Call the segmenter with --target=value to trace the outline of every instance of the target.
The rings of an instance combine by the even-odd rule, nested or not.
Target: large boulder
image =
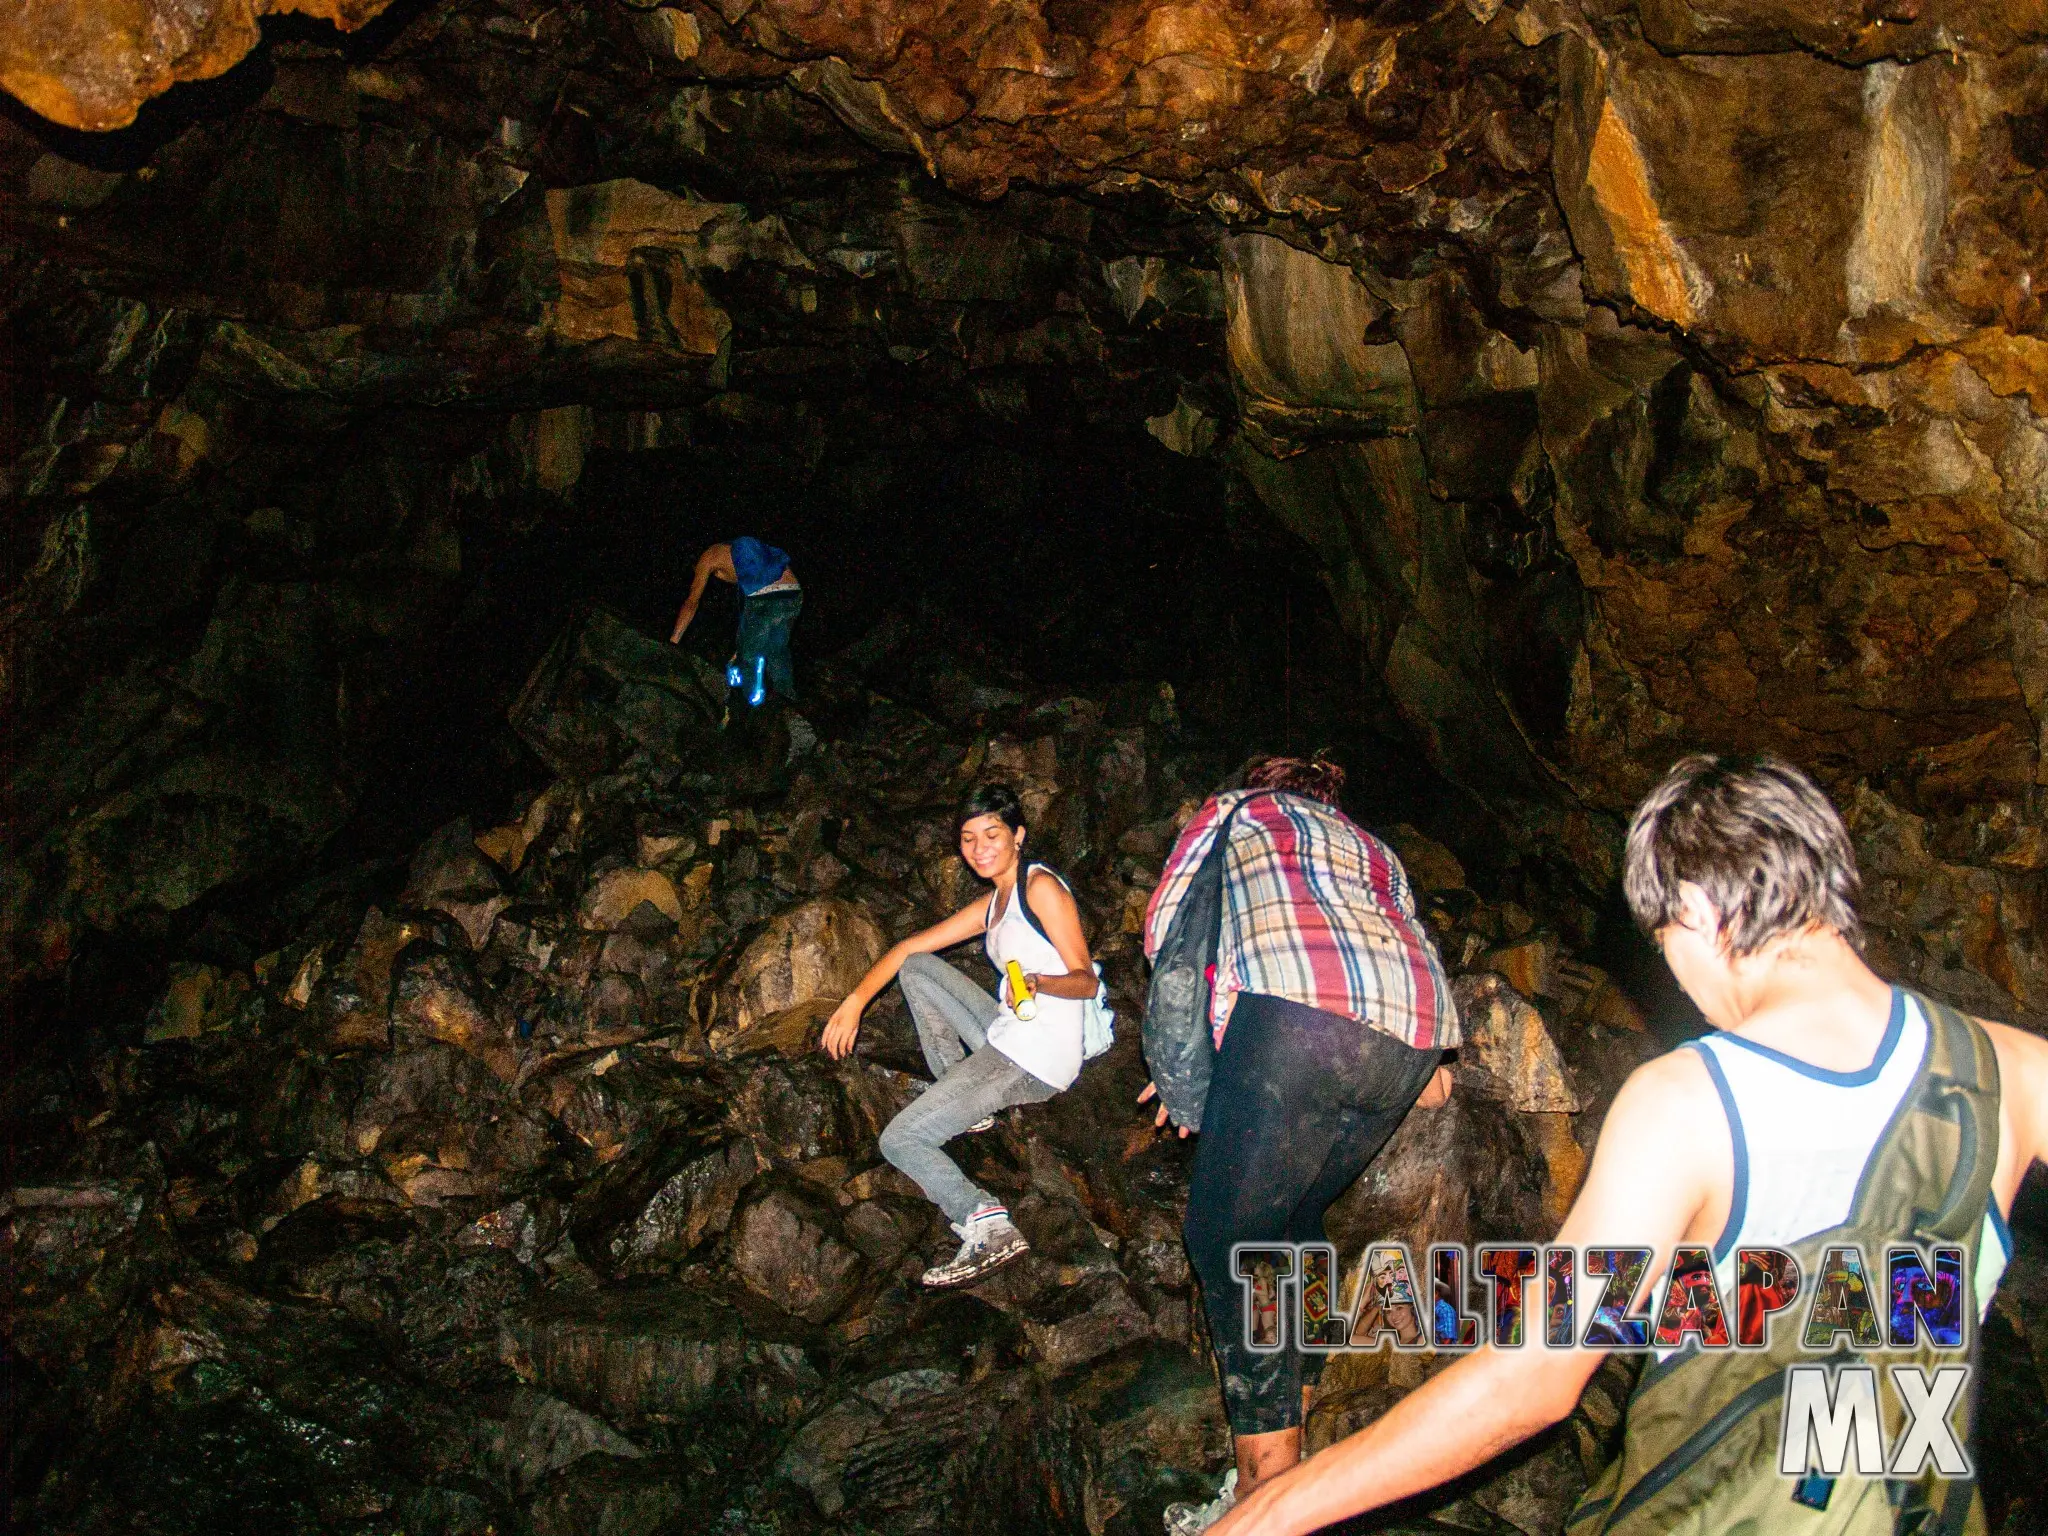
[[[521,1378],[627,1429],[651,1422],[675,1422],[726,1404],[772,1423],[786,1423],[816,1409],[823,1384],[787,1322],[764,1307],[762,1316],[746,1313],[700,1284],[588,1293],[565,1290],[506,1320],[499,1345],[504,1360]]]
[[[0,1315],[10,1349],[54,1374],[72,1365],[118,1328],[133,1295],[175,1257],[175,1241],[161,1195],[146,1176],[17,1187],[0,1195]]]
[[[499,1077],[477,1057],[454,1046],[432,1041],[380,1060],[355,1107],[349,1129],[355,1154],[373,1161],[411,1203],[433,1205],[449,1199],[496,1199],[540,1167],[552,1148],[543,1123],[522,1112]]]
[[[395,969],[390,1007],[393,1035],[400,1044],[435,1041],[458,1048],[476,1057],[503,1081],[510,1082],[518,1075],[519,1055],[514,1027],[494,1016],[489,993],[463,956],[418,945],[406,952]]]
[[[732,1268],[748,1288],[783,1311],[814,1324],[828,1323],[848,1305],[868,1271],[859,1250],[847,1240],[836,1210],[810,1190],[780,1179],[771,1181],[735,1220],[732,1236]]]
[[[726,1048],[758,1028],[784,1025],[797,1009],[820,1018],[849,994],[887,946],[880,925],[859,905],[839,898],[825,897],[810,900],[777,915],[741,954],[729,978],[720,1021],[709,1035],[714,1048]]]
[[[441,827],[415,854],[403,900],[410,907],[444,912],[460,926],[472,949],[481,950],[486,946],[499,914],[510,904],[493,864],[480,850],[466,816]]]
[[[742,1138],[729,1141],[684,1163],[664,1180],[630,1223],[615,1231],[608,1242],[609,1257],[621,1271],[631,1272],[679,1265],[703,1242],[726,1231],[742,1192],[768,1165],[753,1141]]]
[[[674,762],[694,751],[711,751],[722,702],[722,680],[694,653],[648,638],[603,609],[593,609],[570,624],[534,669],[511,709],[511,723],[523,740],[557,773],[568,779],[591,780],[615,768],[637,751]]]

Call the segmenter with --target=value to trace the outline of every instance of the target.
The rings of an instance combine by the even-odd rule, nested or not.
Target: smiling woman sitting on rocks
[[[960,851],[969,868],[996,887],[990,896],[899,942],[877,962],[831,1016],[821,1046],[837,1060],[854,1047],[864,1009],[892,979],[900,979],[934,1083],[883,1130],[878,1149],[941,1207],[963,1242],[956,1258],[923,1274],[927,1285],[946,1286],[968,1283],[1028,1250],[1002,1202],[971,1182],[941,1149],[954,1135],[992,1128],[994,1113],[1010,1106],[1044,1102],[1073,1083],[1083,1063],[1084,1006],[1100,985],[1071,893],[1056,872],[1024,862],[1025,822],[1018,796],[1005,784],[985,784],[968,794],[957,815]],[[985,951],[1003,979],[999,996],[991,996],[938,958],[938,952],[985,934]]]

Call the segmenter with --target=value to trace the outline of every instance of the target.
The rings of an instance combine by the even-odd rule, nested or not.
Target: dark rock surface
[[[0,81],[56,123],[108,127],[154,93],[252,56],[211,88],[180,87],[120,135],[95,139],[22,114],[0,121],[6,647],[0,702],[15,721],[0,918],[7,978],[51,976],[95,933],[286,871],[394,792],[374,765],[446,701],[422,696],[410,657],[477,618],[507,536],[669,472],[698,499],[839,530],[836,569],[868,571],[887,541],[944,544],[965,501],[1026,526],[1078,481],[1091,537],[1157,499],[1117,590],[1190,582],[1192,560],[1154,561],[1177,508],[1256,510],[1312,571],[1278,641],[1289,678],[1314,655],[1325,720],[1415,749],[1448,785],[1435,834],[1531,861],[1584,947],[1613,879],[1619,817],[1678,752],[1701,744],[1789,751],[1854,807],[1885,964],[1997,1015],[2048,1018],[2041,942],[2042,508],[2042,18],[1992,2],[1841,15],[1768,0],[1733,13],[1550,0],[1350,11],[1315,0],[1151,6],[500,3],[295,7],[360,32],[256,23],[262,4],[48,4],[0,17]],[[676,654],[596,615],[562,640],[514,720],[556,772],[597,775],[704,728],[717,658]],[[1156,641],[1133,611],[1104,622],[1066,594],[1045,623],[1078,650]],[[529,665],[458,645],[427,672],[490,674],[491,718]],[[823,849],[797,883],[827,892],[845,860]],[[971,708],[971,678],[933,684]],[[621,1020],[639,994],[605,984]]]
[[[421,845],[395,901],[326,919],[278,961],[209,985],[240,1005],[196,1013],[192,1030],[37,1063],[13,1087],[17,1111],[88,1082],[92,1109],[26,1143],[4,1206],[8,1347],[21,1381],[15,1484],[20,1518],[47,1528],[183,1531],[328,1526],[658,1533],[682,1529],[1101,1532],[1145,1518],[1216,1470],[1229,1448],[1180,1235],[1191,1147],[1153,1131],[1133,1101],[1144,1077],[1131,1010],[1141,982],[1120,856],[1084,851],[1068,868],[1126,1021],[1118,1043],[1071,1091],[960,1147],[973,1176],[1005,1194],[1033,1252],[965,1293],[927,1292],[916,1277],[954,1243],[939,1214],[874,1149],[879,1130],[916,1089],[899,1004],[879,1002],[856,1055],[836,1064],[814,1049],[826,997],[852,983],[882,942],[970,895],[951,879],[898,883],[950,844],[950,801],[991,760],[1044,761],[1040,792],[1077,826],[1170,825],[1210,767],[1179,726],[1028,696],[944,728],[866,690],[848,725],[781,766],[782,790],[724,799],[694,753],[726,747],[692,736],[552,785],[503,828],[451,824]],[[1460,978],[1520,1021],[1519,1052],[1496,1050],[1445,1110],[1418,1112],[1332,1221],[1346,1247],[1390,1231],[1421,1243],[1533,1232],[1576,1169],[1543,1136],[1571,1079],[1549,1041],[1552,1023],[1618,1072],[1651,1049],[1648,1035],[1602,1027],[1582,1005],[1541,1011],[1491,972]],[[1585,1474],[1568,1438],[1461,1497],[1550,1530]],[[584,926],[624,874],[692,893],[688,924],[634,920],[603,937]],[[830,899],[807,896],[804,848],[821,814],[862,832]],[[1386,1361],[1366,1356],[1333,1368],[1332,1425],[1355,1421]],[[1467,891],[1459,924],[1432,906],[1448,954],[1481,953],[1500,916]],[[748,918],[726,906],[766,876],[776,909]],[[1404,830],[1417,869],[1455,870],[1450,855]],[[637,989],[628,1028],[601,983],[630,976]],[[570,835],[518,837],[568,805]],[[1096,788],[1086,773],[1107,751],[1129,766]],[[173,1017],[182,971],[150,1018]],[[205,1479],[188,1500],[145,1495]],[[606,959],[630,935],[632,970]]]
[[[1135,1041],[962,1154],[1015,1205],[1036,1256],[964,1298],[915,1287],[948,1235],[873,1148],[921,1068],[900,1004],[879,1004],[849,1064],[810,1051],[824,1008],[879,945],[974,894],[944,823],[951,794],[982,773],[1021,788],[1043,850],[1071,875],[1128,1022],[1140,988],[1135,926],[1179,818],[1248,748],[1337,746],[1365,816],[1400,846],[1477,1026],[1451,1107],[1413,1120],[1331,1220],[1344,1242],[1542,1232],[1574,1189],[1602,1109],[1633,1062],[1694,1024],[1614,901],[1620,819],[1680,751],[1771,747],[1814,769],[1850,817],[1879,968],[1995,1017],[2048,1022],[2043,238],[2048,232],[2048,33],[2038,9],[1973,0],[1863,6],[1528,0],[1426,5],[540,0],[296,0],[48,0],[1,11],[0,213],[0,1006],[5,1006],[7,1483],[19,1523],[52,1529],[506,1531],[1155,1529],[1160,1504],[1203,1492],[1224,1451],[1178,1228],[1188,1153],[1134,1116]],[[658,643],[702,545],[751,529],[788,545],[806,582],[801,710],[717,731],[730,611],[715,600],[685,647]],[[2040,1518],[2039,1202],[1988,1335],[1992,1511],[2015,1533]],[[1539,1532],[1610,1448],[1626,1383],[1605,1374],[1566,1426],[1427,1514],[1454,1528]],[[1315,1438],[1364,1421],[1421,1379],[1412,1360],[1338,1364]]]

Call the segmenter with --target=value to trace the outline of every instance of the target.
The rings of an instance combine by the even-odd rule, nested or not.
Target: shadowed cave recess
[[[1816,773],[1855,835],[1877,968],[1985,1016],[2047,1027],[2048,415],[2048,20],[2001,0],[1831,6],[1814,0],[839,0],[309,0],[53,0],[0,13],[0,836],[6,1521],[21,1531],[503,1534],[1153,1533],[1165,1502],[1213,1491],[1230,1449],[1181,1234],[1191,1155],[1138,1112],[1142,909],[1185,814],[1253,751],[1328,748],[1349,768],[1349,810],[1401,852],[1467,1020],[1451,1106],[1411,1119],[1329,1218],[1339,1247],[1548,1237],[1626,1073],[1700,1026],[1618,902],[1619,835],[1634,802],[1683,751],[1775,749]],[[1021,791],[1040,852],[1070,877],[1122,1019],[1118,1044],[1068,1092],[955,1149],[1011,1205],[1034,1253],[962,1294],[918,1285],[953,1235],[874,1143],[924,1075],[901,1000],[885,993],[845,1063],[814,1050],[821,1020],[886,944],[972,898],[949,808],[984,777]],[[1992,1531],[2047,1531],[2048,1215],[2031,1185],[2014,1214],[2018,1253],[1983,1331],[1979,1446]],[[1611,1360],[1564,1424],[1449,1488],[1356,1528],[1550,1536],[1614,1451],[1631,1372]],[[795,701],[719,726],[734,602],[716,591],[681,648],[664,644],[700,549],[745,532],[786,547],[804,586]],[[1360,1353],[1333,1362],[1306,1437],[1317,1448],[1374,1419],[1440,1362]]]

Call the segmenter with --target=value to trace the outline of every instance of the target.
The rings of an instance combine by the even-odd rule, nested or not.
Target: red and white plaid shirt
[[[1251,796],[1232,824],[1225,861],[1224,904],[1211,1021],[1218,1046],[1238,991],[1278,997],[1360,1021],[1420,1049],[1447,1049],[1460,1043],[1459,1022],[1440,958],[1420,923],[1406,874],[1393,851],[1331,806],[1285,792],[1229,791],[1211,798],[1180,835],[1147,912],[1145,954],[1155,954],[1225,815]]]

